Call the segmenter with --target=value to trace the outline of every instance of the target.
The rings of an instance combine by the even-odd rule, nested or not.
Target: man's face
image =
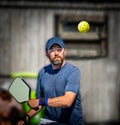
[[[47,55],[50,60],[50,62],[54,65],[62,65],[65,59],[65,55],[66,53],[65,49],[60,47],[59,45],[55,44],[49,49],[51,50],[48,50]]]

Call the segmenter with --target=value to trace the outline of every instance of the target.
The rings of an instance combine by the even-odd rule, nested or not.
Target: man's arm
[[[48,105],[52,107],[59,107],[63,108],[70,107],[72,104],[76,96],[77,95],[73,92],[66,92],[64,96],[61,96],[53,98],[49,98],[48,101]]]
[[[74,92],[70,91],[67,92],[62,96],[52,98],[48,98],[48,100],[47,105],[53,107],[55,107],[66,108],[71,106],[76,96],[76,94]],[[29,100],[29,105],[33,108],[39,105],[39,99],[35,99],[33,100]]]

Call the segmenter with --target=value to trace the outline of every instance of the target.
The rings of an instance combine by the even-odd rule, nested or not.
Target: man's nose
[[[56,50],[55,51],[55,55],[58,55],[59,52]]]

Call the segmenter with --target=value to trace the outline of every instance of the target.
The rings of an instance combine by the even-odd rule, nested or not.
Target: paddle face
[[[18,77],[16,77],[11,84],[9,88],[9,91],[12,96],[20,103],[30,100],[29,99],[30,87],[28,85],[24,80]]]

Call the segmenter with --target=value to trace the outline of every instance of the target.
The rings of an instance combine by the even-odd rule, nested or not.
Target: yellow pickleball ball
[[[88,22],[86,21],[81,21],[80,23],[79,21],[78,27],[78,31],[82,33],[85,33],[89,31],[90,30],[90,26]]]

